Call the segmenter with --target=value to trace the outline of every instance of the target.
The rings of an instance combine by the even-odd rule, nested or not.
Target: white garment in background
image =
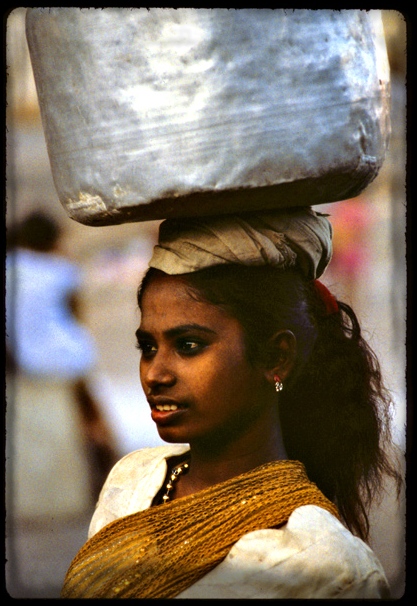
[[[56,379],[75,379],[86,375],[96,363],[96,349],[92,338],[88,332],[70,313],[67,303],[68,297],[80,287],[81,279],[80,269],[64,257],[53,254],[37,252],[24,249],[17,249],[8,254],[6,261],[6,327],[8,339],[8,346],[19,368],[30,375],[41,377],[46,376]]]
[[[61,520],[64,528],[67,520],[79,516],[88,516],[94,507],[91,489],[91,475],[90,462],[87,456],[85,440],[80,430],[80,419],[73,393],[67,381],[33,378],[24,373],[17,373],[7,381],[6,391],[7,405],[6,427],[7,431],[6,490],[8,497],[7,512],[16,520],[42,520],[49,530],[52,520]]]
[[[361,540],[353,535],[328,511],[312,504],[295,509],[286,525],[278,529],[267,529],[250,532],[237,541],[225,559],[205,576],[175,597],[180,598],[221,598],[225,599],[264,598],[286,599],[291,598],[321,598],[372,599],[389,597],[388,583],[382,567],[372,550]],[[126,455],[114,466],[105,483],[90,525],[89,538],[115,519],[149,508],[153,499],[163,484],[167,471],[167,458],[185,453],[190,448],[186,445],[168,445],[139,450]]]

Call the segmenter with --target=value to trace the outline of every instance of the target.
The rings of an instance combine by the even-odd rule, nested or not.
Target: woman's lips
[[[167,425],[173,422],[186,411],[186,407],[171,399],[154,397],[156,398],[149,397],[148,401],[151,407],[151,417],[154,422],[159,425]]]

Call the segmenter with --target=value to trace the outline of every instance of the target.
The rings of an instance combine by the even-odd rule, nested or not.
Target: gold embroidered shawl
[[[185,498],[180,499],[123,517],[106,526],[89,540],[74,558],[66,576],[61,598],[172,598],[204,576],[224,559],[232,547],[244,534],[256,530],[282,526],[296,508],[308,504],[318,505],[339,517],[336,508],[307,477],[304,466],[296,461],[275,461],[267,464]]]

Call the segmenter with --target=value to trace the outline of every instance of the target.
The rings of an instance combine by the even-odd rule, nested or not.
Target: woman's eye
[[[156,346],[152,343],[147,341],[138,340],[137,347],[141,352],[144,357],[153,355],[157,350]]]
[[[195,354],[201,350],[205,345],[199,341],[197,341],[190,339],[181,339],[177,344],[177,348],[180,353],[187,354],[191,354],[189,355]]]

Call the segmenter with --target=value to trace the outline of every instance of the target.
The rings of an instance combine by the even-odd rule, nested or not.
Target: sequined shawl
[[[298,507],[309,504],[318,505],[339,517],[336,508],[307,477],[304,466],[296,461],[277,461],[266,464],[185,498],[180,499],[123,517],[107,525],[89,540],[74,558],[67,573],[61,598],[173,598],[206,574],[224,559],[236,541],[248,532],[266,528],[275,528],[285,524],[292,512]]]

